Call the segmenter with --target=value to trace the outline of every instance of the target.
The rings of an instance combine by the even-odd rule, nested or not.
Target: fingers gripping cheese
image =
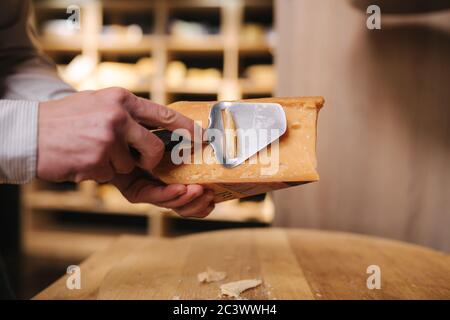
[[[216,195],[215,200],[217,202],[249,196],[273,190],[315,181],[319,179],[316,169],[316,134],[318,112],[324,103],[324,99],[320,97],[289,97],[285,98],[270,98],[243,100],[245,102],[266,102],[279,103],[284,109],[287,120],[287,131],[277,142],[259,152],[244,163],[234,168],[226,168],[217,161],[211,146],[207,144],[203,145],[199,161],[176,165],[172,162],[171,153],[167,152],[161,162],[154,170],[154,174],[165,183],[202,184],[214,190]],[[169,107],[200,123],[205,129],[208,125],[208,118],[211,107],[216,102],[177,102],[169,105]]]

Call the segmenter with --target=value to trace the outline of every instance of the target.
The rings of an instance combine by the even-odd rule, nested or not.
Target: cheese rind
[[[202,184],[210,186],[218,193],[224,193],[226,189],[229,193],[221,197],[217,197],[215,201],[220,201],[252,195],[303,183],[317,181],[319,177],[316,168],[316,129],[318,112],[323,105],[324,101],[322,97],[291,97],[287,98],[270,98],[242,100],[246,102],[266,102],[279,103],[285,111],[287,122],[287,131],[279,140],[277,158],[276,146],[273,145],[259,152],[243,164],[233,168],[226,168],[217,161],[210,145],[204,145],[202,150],[203,162],[199,164],[195,163],[176,165],[171,162],[171,153],[166,153],[163,159],[155,169],[153,173],[165,183]],[[208,125],[208,120],[210,109],[215,102],[177,102],[168,106],[188,117],[200,122],[205,129]]]

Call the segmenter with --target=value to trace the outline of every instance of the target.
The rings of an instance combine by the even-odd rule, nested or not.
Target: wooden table
[[[262,279],[263,284],[242,294],[243,298],[254,299],[450,299],[450,256],[424,247],[372,237],[334,232],[266,228],[208,232],[171,239],[160,239],[132,236],[122,236],[106,250],[96,253],[81,264],[81,290],[66,289],[66,275],[37,295],[36,299],[218,299],[219,285],[224,282],[254,278]],[[224,281],[205,284],[197,282],[197,275],[208,267],[228,273]],[[367,289],[367,267],[375,264],[381,269],[381,289]]]

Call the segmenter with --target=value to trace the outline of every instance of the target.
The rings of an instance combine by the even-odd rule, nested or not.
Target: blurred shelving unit
[[[38,33],[42,49],[58,63],[63,77],[79,89],[96,89],[118,83],[137,94],[162,104],[167,104],[179,100],[231,100],[244,98],[271,96],[274,88],[273,73],[270,69],[274,61],[272,51],[275,39],[273,28],[273,0],[104,0],[34,0]],[[220,228],[271,224],[274,208],[270,196],[261,197],[256,201],[231,201],[218,205],[215,211],[205,220],[179,219],[173,212],[150,205],[131,205],[113,187],[92,182],[83,182],[79,184],[52,184],[39,181],[23,188],[23,240],[25,251],[29,254],[82,259],[91,253],[106,246],[114,237],[121,233],[147,234],[153,236],[171,236],[191,232]],[[81,30],[66,31],[61,22],[68,17],[66,10],[69,5],[78,5],[81,9]],[[175,80],[168,72],[173,61],[177,61],[178,65],[174,72]],[[259,71],[247,72],[252,65],[262,65]],[[135,74],[143,74],[139,82],[131,78]],[[69,74],[74,70],[81,71],[85,74]]]

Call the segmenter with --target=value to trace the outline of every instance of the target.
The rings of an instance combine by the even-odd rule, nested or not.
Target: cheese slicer
[[[245,102],[225,101],[220,101],[211,106],[209,117],[209,124],[205,131],[206,143],[210,144],[214,150],[215,156],[218,162],[227,168],[233,168],[243,163],[258,152],[262,150],[281,137],[286,131],[286,115],[281,105],[276,103]],[[179,141],[173,141],[172,132],[162,129],[151,131],[165,143],[166,151],[170,151]]]

